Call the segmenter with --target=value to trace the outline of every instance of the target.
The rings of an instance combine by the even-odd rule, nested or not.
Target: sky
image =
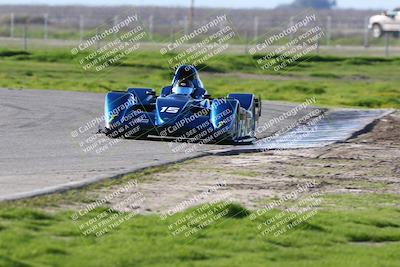
[[[110,0],[85,0],[83,3],[82,0],[6,0],[0,0],[0,4],[37,4],[60,5],[67,5],[80,4],[84,3],[86,5],[141,5],[184,6],[188,6],[191,0]],[[212,7],[221,7],[225,8],[229,7],[236,8],[273,8],[280,4],[285,4],[290,3],[294,0],[245,0],[247,1],[239,0],[195,0],[195,6]],[[377,9],[391,9],[400,6],[400,0],[386,0],[382,1],[376,0],[337,0],[338,6],[342,8]]]

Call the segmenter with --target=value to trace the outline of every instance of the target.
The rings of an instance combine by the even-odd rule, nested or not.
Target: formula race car
[[[113,91],[106,94],[105,99],[105,127],[103,132],[113,138],[123,137],[138,138],[144,138],[154,136],[211,143],[222,142],[241,142],[255,139],[255,131],[256,123],[261,115],[261,101],[252,94],[240,93],[233,93],[224,98],[218,98],[212,99],[207,93],[194,66],[188,65],[182,65],[176,69],[171,85],[163,88],[159,97],[153,89],[143,88],[130,88],[126,91]]]

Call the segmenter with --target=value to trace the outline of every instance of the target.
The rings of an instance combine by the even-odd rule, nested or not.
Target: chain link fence
[[[95,34],[97,26],[107,23],[117,22],[120,15],[127,11],[127,7],[46,6],[45,6],[2,6],[0,10],[0,29],[1,47],[16,47],[26,49],[33,47],[56,46],[73,46]],[[302,10],[285,9],[265,10],[233,10],[197,8],[192,21],[188,8],[150,7],[134,7],[150,37],[153,43],[165,43],[175,40],[192,29],[206,23],[217,14],[226,13],[240,37],[232,41],[237,45],[246,45],[260,38],[267,32],[271,34],[282,30],[285,25],[290,26],[294,19]],[[372,38],[368,26],[369,17],[380,12],[375,10],[320,10],[316,11],[320,25],[324,28],[325,36],[319,45],[334,49],[340,49],[344,47],[351,50],[355,47],[363,48],[371,50],[375,48],[388,54],[388,46],[395,48],[400,46],[400,41],[398,37],[385,36],[386,38],[376,39]]]

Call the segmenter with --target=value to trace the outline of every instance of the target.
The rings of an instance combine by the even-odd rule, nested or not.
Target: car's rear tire
[[[106,127],[105,132],[106,136],[110,138],[119,138],[123,137],[124,134],[118,131],[118,129],[112,129],[114,130],[108,129]]]
[[[144,135],[124,135],[124,138],[129,139],[141,140],[145,140],[149,137],[148,136],[147,134],[142,134]]]
[[[233,144],[239,140],[240,136],[239,129],[240,131],[240,123],[239,106],[235,114],[233,115],[234,114],[230,115],[235,117],[232,118],[233,123],[230,129],[228,134],[220,141],[218,141],[218,143],[223,144]]]
[[[240,138],[240,132],[239,134],[240,126],[240,119],[238,111],[237,112],[235,115],[231,115],[235,117],[232,120],[234,121],[232,127],[231,132],[227,135],[226,135],[224,139],[217,143],[231,145],[236,143]]]
[[[240,133],[241,135],[240,130],[241,130],[240,127],[240,110],[239,106],[236,113],[235,122],[235,138],[237,141],[240,137]]]
[[[376,23],[377,24],[373,24],[372,29],[372,34],[374,38],[379,38],[383,36],[384,32],[381,25]]]

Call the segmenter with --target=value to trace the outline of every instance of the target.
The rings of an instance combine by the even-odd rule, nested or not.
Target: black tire
[[[217,142],[220,144],[224,144],[228,145],[235,144],[236,142],[239,138],[239,127],[240,121],[239,112],[239,109],[238,109],[236,114],[234,119],[233,117],[234,122],[232,126],[233,130],[228,134],[221,140]]]
[[[139,136],[135,135],[125,135],[124,138],[128,139],[141,140],[145,140],[149,137],[148,136],[147,134],[144,134]]]
[[[221,140],[217,141],[218,144],[227,145],[232,145],[236,144],[239,138],[238,129],[239,131],[239,117],[236,113],[234,120],[234,125],[232,126],[234,130],[234,131],[227,135]]]
[[[373,23],[372,30],[372,34],[374,38],[379,38],[383,36],[384,32],[381,25],[377,23],[375,23],[374,25]]]
[[[105,132],[106,136],[110,138],[120,138],[124,136],[124,133],[119,132],[117,128],[113,130],[107,129],[106,127]]]
[[[256,123],[258,114],[256,114],[256,107],[257,106],[253,105],[253,111],[252,109],[253,114],[253,118],[252,127],[252,133],[250,137],[255,138],[256,127]]]
[[[239,139],[240,120],[240,116],[239,111],[240,113],[240,107],[238,107],[236,113],[235,120],[235,124],[234,129],[235,127],[235,133],[233,137],[232,138],[233,141],[235,141]]]

